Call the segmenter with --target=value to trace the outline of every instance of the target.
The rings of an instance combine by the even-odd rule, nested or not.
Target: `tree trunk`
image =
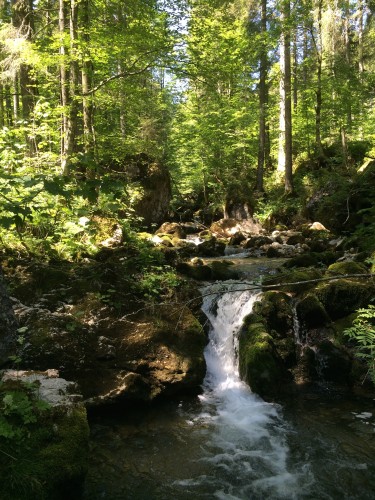
[[[66,130],[64,143],[63,166],[63,175],[68,176],[70,175],[71,165],[71,158],[76,149],[77,126],[78,120],[78,105],[77,96],[79,81],[79,70],[77,56],[77,35],[78,13],[78,5],[76,0],[70,0],[70,7],[69,31],[70,35],[70,61],[69,102],[69,110],[67,116]]]
[[[256,189],[259,193],[264,191],[264,186],[263,182],[264,178],[264,169],[266,164],[268,164],[267,155],[268,151],[267,142],[267,116],[268,94],[267,81],[268,63],[266,37],[267,29],[267,0],[261,0],[261,32],[263,36],[262,41],[262,45],[260,55],[260,62],[259,99],[259,140],[258,159],[257,174]]]
[[[66,61],[66,51],[64,39],[65,33],[65,4],[64,0],[59,0],[59,23],[60,45],[59,49],[60,61],[60,98],[63,111],[62,110],[61,125],[61,168],[63,173],[65,173],[67,169],[66,146],[66,136],[68,128],[68,107],[69,103],[68,80]]]
[[[290,19],[290,5],[289,0],[286,0],[282,7],[281,20],[282,18],[282,31],[280,49],[280,65],[281,69],[280,90],[280,124],[279,147],[278,170],[284,172],[285,184],[285,191],[287,195],[293,193],[292,156],[292,129],[291,88],[291,78],[290,29],[287,25]]]
[[[29,40],[31,39],[34,29],[33,20],[33,0],[12,0],[12,22],[14,27],[19,31],[20,35]],[[33,110],[35,93],[35,83],[30,76],[30,69],[28,65],[21,62],[18,73],[22,107],[22,115],[23,119],[28,120]]]
[[[81,4],[82,5],[83,45],[82,81],[83,105],[84,146],[85,154],[88,160],[93,160],[95,156],[95,139],[94,124],[93,97],[89,93],[92,87],[93,64],[90,58],[89,49],[89,43],[90,39],[89,34],[90,19],[89,4],[89,0],[83,0]],[[95,173],[94,168],[90,168],[90,171],[86,173],[90,177],[95,177]]]
[[[321,121],[322,99],[322,4],[322,0],[319,0],[318,5],[318,35],[319,39],[318,43],[315,43],[315,47],[317,56],[317,82],[316,91],[315,114],[315,140],[316,148],[318,153],[318,157],[323,158],[325,157],[322,145],[321,136]]]

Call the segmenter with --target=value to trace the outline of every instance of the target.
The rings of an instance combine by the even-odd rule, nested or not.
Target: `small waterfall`
[[[225,499],[267,499],[296,498],[297,475],[291,474],[287,468],[288,450],[286,443],[287,430],[277,406],[266,402],[251,392],[248,386],[240,380],[237,356],[238,344],[237,335],[245,316],[251,312],[253,305],[259,298],[259,293],[247,290],[245,284],[229,284],[227,293],[217,294],[222,284],[215,284],[205,288],[202,292],[204,298],[203,309],[211,324],[209,343],[205,351],[207,374],[203,386],[204,392],[200,397],[203,409],[198,418],[206,430],[207,434],[202,441],[202,461],[209,464],[210,474],[194,480],[194,485],[215,484],[214,498]],[[185,481],[185,486],[193,484]]]

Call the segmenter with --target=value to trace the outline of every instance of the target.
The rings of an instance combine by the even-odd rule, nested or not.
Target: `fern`
[[[366,308],[358,309],[357,314],[358,314],[351,327],[346,329],[344,332],[345,335],[356,342],[356,347],[357,351],[356,356],[361,359],[365,360],[368,366],[368,374],[373,383],[375,384],[375,305],[370,305]]]

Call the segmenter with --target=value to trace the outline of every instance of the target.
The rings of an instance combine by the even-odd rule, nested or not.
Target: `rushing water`
[[[130,414],[114,416],[98,419],[93,426],[92,447],[92,462],[85,495],[85,499],[140,500],[221,499],[225,500],[264,499],[348,499],[369,500],[375,498],[375,463],[374,420],[371,401],[362,406],[357,402],[322,400],[313,395],[305,401],[291,402],[284,410],[257,397],[240,379],[238,374],[236,333],[258,297],[251,291],[231,291],[225,294],[216,295],[212,287],[203,291],[204,301],[203,309],[211,323],[210,340],[205,352],[207,371],[202,394],[197,398],[168,403],[150,410],[137,410]]]

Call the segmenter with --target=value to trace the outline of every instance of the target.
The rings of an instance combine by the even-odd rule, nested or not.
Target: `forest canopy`
[[[127,172],[130,159],[141,154],[166,167],[172,180],[174,212],[189,202],[193,211],[209,206],[212,214],[222,214],[224,206],[234,200],[247,205],[264,223],[277,211],[294,213],[304,211],[303,203],[321,189],[339,182],[339,204],[351,205],[351,184],[375,157],[374,132],[374,5],[363,0],[335,2],[328,0],[279,1],[204,0],[138,0],[105,2],[100,0],[14,0],[1,2],[0,47],[0,196],[2,233],[27,246],[29,236],[40,249],[65,247],[64,240],[82,231],[82,218],[100,214],[143,225],[134,208],[143,188],[117,172]],[[300,197],[298,202],[283,197],[283,193]],[[367,204],[359,208],[373,214]]]

